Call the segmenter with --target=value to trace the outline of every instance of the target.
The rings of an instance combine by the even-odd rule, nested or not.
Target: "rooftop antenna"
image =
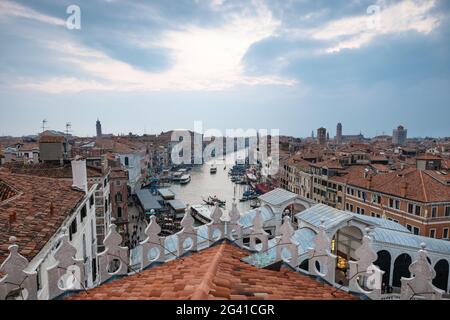
[[[42,121],[42,133],[45,132],[45,131],[48,127],[45,125],[49,122],[45,119],[43,120]]]
[[[67,122],[66,125],[66,136],[69,136],[71,131],[72,126],[70,122]]]

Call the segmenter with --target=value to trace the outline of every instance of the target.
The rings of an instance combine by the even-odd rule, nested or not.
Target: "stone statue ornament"
[[[10,299],[21,300],[37,300],[37,280],[36,282],[37,273],[25,271],[25,270],[28,265],[29,261],[18,252],[19,247],[16,243],[17,239],[12,236],[9,240],[11,244],[8,248],[10,254],[0,267],[0,275],[5,274],[0,280],[0,300],[6,300]]]
[[[422,242],[421,247],[418,253],[418,259],[411,264],[409,268],[412,276],[411,278],[401,278],[402,285],[401,288],[401,300],[411,300],[421,298],[425,298],[428,300],[441,300],[443,295],[445,292],[435,287],[432,282],[436,276],[436,272],[428,261],[428,255],[426,250],[426,244]]]

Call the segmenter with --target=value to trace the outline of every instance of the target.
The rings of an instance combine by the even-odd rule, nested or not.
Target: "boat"
[[[216,174],[217,172],[217,167],[214,165],[212,165],[210,169],[210,173],[212,174]]]
[[[188,184],[191,180],[191,175],[187,174],[186,174],[181,177],[179,182],[181,183],[179,184]]]
[[[223,201],[217,198],[216,196],[214,197],[209,196],[207,201],[203,199],[204,203],[208,205],[213,206],[217,204],[221,207],[225,207],[226,203],[226,201]]]

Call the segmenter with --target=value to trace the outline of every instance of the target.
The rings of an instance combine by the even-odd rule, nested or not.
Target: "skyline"
[[[399,125],[406,126],[410,137],[449,137],[450,99],[450,3],[432,0],[382,1],[282,1],[188,0],[176,1],[128,2],[121,0],[80,1],[81,30],[66,29],[67,8],[73,2],[45,0],[38,3],[21,0],[5,0],[0,3],[0,40],[7,44],[0,49],[1,64],[0,69],[0,135],[19,136],[38,133],[43,119],[47,119],[50,129],[63,131],[67,122],[72,122],[75,136],[95,135],[95,119],[101,119],[105,133],[156,133],[178,128],[193,129],[194,120],[202,120],[207,128],[280,129],[280,134],[301,137],[311,136],[311,131],[323,126],[334,136],[337,121],[344,125],[344,134],[389,135]],[[378,7],[380,20],[370,27],[368,23],[373,18],[369,9],[374,5]]]

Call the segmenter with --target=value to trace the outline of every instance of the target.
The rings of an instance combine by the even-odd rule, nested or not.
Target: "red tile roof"
[[[408,168],[398,172],[381,173],[375,175],[370,172],[372,179],[370,186],[370,190],[390,195],[421,202],[446,202],[450,201],[450,186],[440,182],[431,176],[433,175],[428,171],[422,171],[415,168]],[[330,178],[330,180],[348,184],[354,186],[369,189],[369,180],[363,176],[366,166],[352,166],[345,170],[347,174],[337,177]],[[403,193],[406,187],[406,193]]]
[[[59,179],[20,175],[12,174],[0,169],[0,265],[8,255],[9,237],[16,236],[19,247],[20,253],[30,260],[40,251],[59,228],[63,222],[83,198],[85,193],[79,191],[73,190],[70,182]],[[53,215],[50,214],[50,208],[52,202],[53,204]],[[15,215],[13,223],[10,227],[10,218]],[[5,197],[3,193],[7,194]]]
[[[230,244],[224,243],[199,252],[187,257],[181,258],[147,270],[135,275],[125,277],[100,286],[85,293],[81,293],[67,298],[71,300],[214,300],[218,299],[237,300],[260,300],[264,299],[277,300],[329,300],[333,299],[348,300],[356,300],[356,297],[319,282],[305,275],[283,268],[279,271],[259,269],[240,260],[249,253]]]
[[[55,178],[64,179],[72,179],[72,169],[70,164],[62,165],[57,165],[45,163],[33,164],[14,163],[10,163],[5,165],[11,172],[17,174],[38,176]],[[103,177],[102,169],[101,167],[87,166],[87,174],[88,178],[94,178]]]

